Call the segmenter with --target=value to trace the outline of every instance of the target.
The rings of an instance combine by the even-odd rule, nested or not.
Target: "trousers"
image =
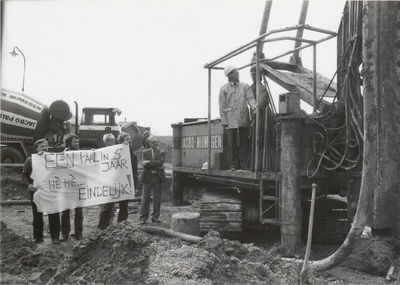
[[[33,215],[33,233],[34,239],[43,239],[43,232],[44,226],[43,217],[43,213],[37,211],[37,207],[35,203],[33,201],[34,192],[30,192],[30,198],[32,207]],[[48,217],[50,233],[52,239],[55,238],[59,238],[60,228],[60,218],[59,213],[55,213],[53,214],[49,214]]]
[[[100,205],[99,221],[98,228],[103,230],[109,226],[110,224],[113,211],[115,203],[108,203],[106,204]],[[121,222],[127,220],[128,214],[128,200],[124,200],[126,201],[120,201],[119,204],[119,211],[118,218],[117,222]]]
[[[229,167],[237,169],[250,169],[250,159],[249,150],[248,139],[250,128],[248,127],[241,127],[233,129],[227,129],[227,150]],[[239,143],[238,145],[237,138],[239,134]]]
[[[34,192],[30,192],[30,197],[32,209],[33,217],[33,235],[34,239],[43,239],[43,231],[44,227],[43,218],[43,213],[37,211],[37,207],[35,203],[33,201]]]
[[[66,210],[61,213],[61,230],[63,237],[67,238],[69,237],[70,229],[70,210]],[[75,208],[74,226],[76,235],[82,235],[83,229],[83,213],[82,208]]]
[[[161,192],[162,182],[158,174],[152,174],[149,183],[143,183],[143,189],[140,214],[139,220],[145,221],[149,218],[150,202],[150,198],[151,192],[153,189],[153,207],[151,215],[152,219],[158,219],[160,215],[161,197]]]

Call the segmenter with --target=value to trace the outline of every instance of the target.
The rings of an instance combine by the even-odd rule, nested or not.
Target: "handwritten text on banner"
[[[64,210],[126,200],[134,198],[135,188],[133,182],[129,146],[124,144],[93,150],[68,151],[59,153],[45,153],[42,155],[32,154],[32,165],[33,169],[31,177],[34,181],[34,185],[38,190],[33,197],[39,212],[48,213],[56,213]]]

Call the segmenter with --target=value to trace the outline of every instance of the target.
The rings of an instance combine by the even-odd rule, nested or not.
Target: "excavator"
[[[245,230],[258,225],[272,224],[280,227],[282,247],[286,249],[286,255],[292,257],[301,246],[302,238],[312,235],[315,242],[331,241],[343,243],[336,252],[322,260],[310,262],[310,266],[319,271],[328,270],[340,264],[350,255],[366,226],[371,227],[373,234],[386,234],[400,240],[400,34],[400,3],[392,1],[349,1],[345,4],[338,31],[329,31],[306,24],[309,1],[303,2],[297,25],[268,31],[268,23],[273,1],[266,1],[260,32],[258,37],[221,57],[206,64],[209,79],[208,118],[188,119],[173,125],[173,199],[175,203],[181,202],[185,188],[205,188],[201,206],[200,230],[204,235],[211,229],[217,230],[225,237],[238,239]],[[230,171],[227,162],[227,134],[219,118],[211,119],[211,75],[224,69],[228,60],[245,52],[253,52],[252,60],[237,68],[241,70],[255,65],[256,78],[264,78],[256,82],[256,95],[263,83],[267,90],[270,104],[265,111],[265,121],[261,122],[260,110],[256,107],[256,115],[251,133],[252,155],[252,168],[247,171]],[[329,78],[316,72],[317,45],[335,38],[337,47],[337,71]],[[294,41],[294,48],[277,55],[270,56],[264,46],[277,41]],[[275,105],[267,81],[273,81],[288,91],[279,95],[279,109]],[[300,55],[301,51],[309,48],[313,50],[313,66],[311,70],[304,67]],[[300,100],[311,106],[313,113],[309,114],[300,109]],[[305,30],[319,34],[318,38],[309,39],[302,37]],[[283,57],[290,55],[289,62],[278,61]],[[292,31],[294,36],[280,35]]]

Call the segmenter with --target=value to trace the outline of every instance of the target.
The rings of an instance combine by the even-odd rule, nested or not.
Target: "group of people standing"
[[[256,108],[260,108],[260,121],[265,121],[265,110],[269,103],[267,90],[264,85],[260,84],[259,95],[256,94],[256,65],[252,66],[250,72],[254,83],[251,85],[239,81],[239,72],[236,67],[229,65],[224,69],[224,73],[228,78],[228,83],[224,84],[220,89],[219,98],[219,104],[220,116],[222,124],[226,129],[227,135],[227,151],[229,167],[231,171],[235,171],[239,169],[244,170],[251,170],[251,145],[249,136],[251,132],[251,121],[255,119],[256,112]],[[261,82],[261,77],[257,79]],[[257,96],[259,96],[257,105]]]
[[[151,191],[153,190],[153,210],[151,214],[152,222],[159,222],[161,202],[161,186],[165,179],[164,163],[165,157],[165,151],[158,148],[158,137],[147,135],[145,139],[147,148],[143,149],[143,169],[139,179],[138,174],[138,159],[132,148],[132,142],[130,134],[126,133],[121,133],[117,139],[110,133],[104,135],[103,139],[105,143],[106,147],[117,144],[128,144],[130,147],[130,156],[135,190],[138,190],[139,184],[139,180],[143,183],[143,189],[140,214],[139,218],[140,224],[145,224],[149,216]],[[33,201],[34,194],[38,190],[33,186],[34,182],[31,177],[32,169],[32,160],[30,156],[25,163],[22,173],[23,182],[25,181],[30,194],[30,198],[33,212],[33,235],[35,243],[43,242],[43,232],[44,228],[43,217],[43,213],[39,212],[36,205]],[[69,239],[71,225],[70,222],[70,209],[61,212],[60,220],[60,213],[48,214],[50,232],[52,243],[56,244]],[[99,222],[97,227],[101,230],[107,228],[114,219],[115,203],[107,203],[99,206]],[[83,237],[83,209],[79,207],[74,209],[74,219],[75,239],[80,241]],[[79,136],[75,134],[68,134],[64,139],[66,148],[65,151],[70,151],[79,150]],[[118,223],[127,220],[128,216],[128,200],[119,202]],[[39,139],[33,144],[37,154],[41,154],[49,150],[47,139]]]

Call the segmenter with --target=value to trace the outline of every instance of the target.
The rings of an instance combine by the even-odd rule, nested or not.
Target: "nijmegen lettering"
[[[5,97],[11,99],[10,101],[15,100],[13,101],[18,101],[23,103],[39,111],[42,111],[43,107],[38,105],[23,97],[10,94],[2,92],[2,97]]]
[[[208,140],[208,136],[189,136],[185,137],[181,137],[181,148],[184,149],[207,149],[209,141]],[[223,144],[222,139],[223,135],[219,134],[221,135],[212,135],[211,138],[211,148],[214,149],[221,149],[223,148]]]
[[[14,135],[1,134],[0,136],[1,140],[10,141],[22,141],[26,142],[33,143],[33,137],[26,137]]]

